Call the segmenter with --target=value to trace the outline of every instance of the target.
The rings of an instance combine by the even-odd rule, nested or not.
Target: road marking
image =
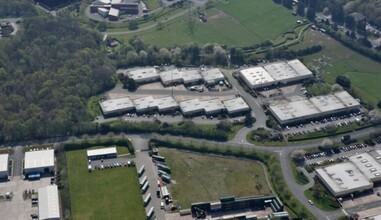
[[[343,213],[347,216],[349,216],[345,209],[342,209]]]

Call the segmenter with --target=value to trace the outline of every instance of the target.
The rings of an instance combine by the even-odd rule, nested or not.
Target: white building
[[[238,97],[233,99],[223,101],[224,106],[225,106],[227,111],[229,115],[235,115],[243,113],[250,111],[250,107],[248,105],[244,100],[242,97]]]
[[[381,179],[381,166],[379,162],[369,154],[367,153],[361,153],[363,154],[358,154],[350,157],[348,158],[350,162],[352,162],[360,171],[362,173],[371,181],[374,182],[372,183],[379,182]]]
[[[24,171],[25,175],[33,174],[38,173],[42,174],[45,173],[51,173],[55,171],[54,166],[54,151],[55,150],[51,149],[50,150],[32,151],[26,152],[25,154],[24,167]]]
[[[108,16],[109,10],[110,9],[102,8],[98,8],[97,11],[98,9],[98,14],[105,18]]]
[[[350,112],[356,110],[360,107],[360,103],[355,100],[351,95],[344,91],[338,93],[322,96],[314,97],[310,99],[301,100],[288,102],[281,104],[270,105],[269,109],[273,116],[277,119],[280,124],[296,123],[301,121],[315,119],[313,118],[325,117],[329,115],[342,113],[345,112]]]
[[[240,75],[247,85],[253,89],[256,89],[270,86],[274,86],[280,84],[286,84],[299,81],[310,78],[313,74],[303,63],[296,59],[286,62],[280,62],[268,64],[261,67],[255,67],[241,70]]]
[[[130,78],[134,79],[137,84],[142,84],[154,82],[159,80],[160,78],[160,77],[155,68],[151,67],[147,67],[149,68],[143,68],[132,70],[127,72],[127,74]]]
[[[194,99],[193,99],[185,101],[179,102],[179,105],[181,110],[183,114],[183,115],[187,116],[191,115],[200,114],[204,112],[204,106],[203,106],[198,98]]]
[[[172,96],[167,96],[169,97],[157,98],[156,101],[157,107],[159,112],[161,113],[164,112],[168,112],[177,110],[179,108],[179,104],[176,101]]]
[[[178,69],[174,69],[172,70],[165,71],[159,73],[161,81],[162,81],[163,85],[167,86],[175,84],[182,84],[189,85],[201,83],[203,79],[201,75],[198,70],[189,70],[179,71]]]
[[[324,184],[328,189],[333,196],[337,197],[347,195],[356,192],[362,192],[373,188],[373,182],[368,179],[353,163],[349,162],[344,163],[336,164],[316,169],[316,173],[318,177]]]
[[[135,106],[136,110],[137,113],[141,113],[156,110],[157,108],[157,103],[153,96],[147,96],[142,98],[134,99],[133,102]]]
[[[117,151],[116,147],[110,147],[106,148],[102,148],[98,149],[87,150],[87,156],[88,160],[96,160],[110,158],[116,158],[117,156]]]
[[[38,216],[40,220],[60,220],[60,213],[59,198],[57,185],[51,185],[38,189],[38,197],[39,201],[38,208]]]
[[[200,83],[203,81],[203,78],[199,71],[195,69],[189,69],[181,72],[183,76],[183,80],[185,85],[199,84]]]
[[[199,103],[203,106],[204,112],[207,115],[215,115],[223,113],[223,112],[225,109],[225,107],[221,101],[217,98],[215,99],[214,99],[202,101]]]
[[[7,154],[0,154],[0,179],[7,178],[9,174],[8,168],[9,160],[9,155]]]
[[[205,83],[209,85],[213,85],[217,84],[221,81],[224,81],[224,76],[220,69],[216,68],[212,68],[201,72],[201,74],[203,78]]]
[[[119,15],[120,13],[119,9],[114,8],[110,8],[109,13],[108,11],[108,16],[111,21],[115,21],[119,19]],[[114,3],[114,0],[113,1]]]
[[[116,115],[121,114],[132,111],[136,108],[135,107],[133,103],[129,97],[123,97],[125,98],[112,99],[101,102],[100,101],[100,106],[102,111],[104,115]]]

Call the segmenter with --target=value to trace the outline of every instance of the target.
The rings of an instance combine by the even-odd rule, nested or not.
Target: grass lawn
[[[241,160],[196,154],[164,148],[160,148],[159,153],[165,157],[168,165],[172,168],[172,178],[177,184],[170,184],[170,191],[177,202],[184,208],[189,208],[192,202],[214,201],[221,197],[233,195],[237,197],[255,195],[267,195],[271,193],[262,168],[259,164],[253,161]]]
[[[142,198],[140,191],[138,180],[136,176],[136,169],[124,167],[99,171],[87,172],[86,150],[79,150],[77,151],[71,151],[67,152],[67,156],[69,183],[71,201],[72,219],[77,220],[89,219],[93,220],[100,219],[145,219],[145,213]]]
[[[381,99],[381,95],[379,87],[379,83],[381,79],[381,64],[361,55],[350,49],[344,46],[339,42],[318,32],[311,30],[310,29],[304,41],[303,42],[291,48],[296,49],[318,44],[323,45],[323,50],[318,53],[304,57],[304,62],[310,67],[322,66],[322,68],[325,72],[324,77],[328,83],[334,83],[337,76],[342,75],[348,76],[352,83],[352,86],[358,94],[368,102],[374,105]]]
[[[163,24],[162,30],[158,30],[154,28],[138,34],[131,34],[123,36],[117,36],[119,39],[126,40],[134,36],[136,36],[141,39],[146,43],[153,44],[162,47],[167,47],[179,44],[179,45],[193,42],[201,44],[214,43],[225,44],[231,46],[245,46],[259,43],[268,40],[274,39],[283,33],[294,28],[296,20],[301,19],[291,15],[291,11],[286,9],[282,6],[274,3],[270,0],[228,0],[218,2],[215,7],[205,11],[205,15],[208,21],[205,24],[200,22],[196,15],[191,15],[194,20],[194,32],[191,34],[183,16]]]
[[[315,181],[315,185],[311,188],[304,191],[304,195],[309,199],[313,201],[315,206],[322,210],[327,211],[333,211],[337,210],[341,207],[340,206],[334,197],[330,195],[324,187],[319,182]]]

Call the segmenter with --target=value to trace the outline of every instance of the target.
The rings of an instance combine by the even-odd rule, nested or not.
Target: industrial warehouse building
[[[308,121],[312,119],[324,117],[331,115],[354,111],[359,109],[360,103],[353,98],[350,94],[345,91],[341,91],[333,94],[315,97],[308,99],[301,100],[288,102],[281,104],[270,105],[269,109],[272,114],[277,120],[281,125],[296,123],[304,121]]]
[[[225,106],[228,114],[231,115],[236,115],[244,113],[250,111],[250,107],[248,105],[244,100],[242,97],[232,99],[223,101],[223,103]]]
[[[301,62],[297,59],[285,62],[279,62],[266,65],[244,69],[240,71],[240,76],[249,87],[253,89],[258,89],[266,87],[279,85],[282,84],[287,84],[300,81],[312,77],[313,73]]]
[[[216,115],[224,113],[225,107],[221,101],[219,100],[221,99],[215,98],[217,99],[213,99],[202,101],[200,101],[200,104],[203,106],[204,112],[207,115]]]
[[[358,192],[363,192],[372,189],[375,183],[381,183],[381,150],[377,150],[366,153],[359,154],[349,157],[349,161],[342,163],[326,166],[322,168],[317,168],[316,171],[317,176],[322,183],[326,186],[330,193],[336,197],[343,196]]]
[[[219,83],[220,81],[224,81],[225,78],[223,74],[220,69],[216,68],[212,68],[212,69],[205,70],[201,72],[201,74],[205,83],[212,86]]]
[[[172,96],[168,96],[168,97],[159,98],[155,99],[158,111],[161,113],[172,112],[178,109],[179,108],[179,104],[177,102]]]
[[[144,84],[159,81],[160,77],[158,73],[155,68],[151,67],[147,67],[149,68],[141,68],[133,70],[128,71],[127,73],[128,77],[134,79],[137,84]]]
[[[154,96],[147,96],[142,98],[134,99],[133,102],[135,106],[137,114],[138,113],[140,113],[152,111],[157,109],[157,105],[156,100],[152,97]]]
[[[104,101],[99,103],[102,111],[103,115],[111,116],[112,115],[118,115],[135,110],[135,106],[129,97],[125,97],[123,98],[113,99]]]
[[[135,2],[130,2],[126,0],[98,0],[93,2],[94,3],[90,5],[90,12],[93,13],[97,13],[103,17],[105,18],[108,17],[110,21],[116,21],[118,20],[120,15],[122,14],[137,15],[139,14],[139,3]],[[148,10],[145,4],[141,2],[142,12],[144,13],[148,12]]]
[[[198,70],[193,69],[189,70],[179,71],[178,69],[174,69],[168,71],[160,72],[160,78],[163,85],[168,86],[176,84],[182,84],[189,85],[198,84],[202,82],[203,81],[203,77],[201,75]]]
[[[39,201],[38,208],[38,216],[40,220],[60,220],[60,213],[59,198],[57,185],[51,185],[38,189],[38,197]]]
[[[87,150],[87,159],[90,160],[97,160],[111,158],[116,158],[117,156],[117,151],[116,147],[111,147],[107,148],[103,148],[97,149]]]
[[[32,151],[26,152],[25,154],[24,167],[24,172],[26,176],[32,174],[37,174],[52,173],[55,171],[54,162],[54,151],[55,150],[51,149],[50,150]]]
[[[0,179],[8,178],[9,173],[8,169],[9,159],[9,155],[7,154],[0,154]]]

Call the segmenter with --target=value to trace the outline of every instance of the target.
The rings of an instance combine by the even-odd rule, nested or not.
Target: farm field
[[[141,194],[135,168],[130,168],[122,167],[104,170],[97,170],[89,173],[87,167],[86,150],[78,150],[76,151],[70,151],[66,153],[67,158],[69,182],[69,186],[71,202],[72,219],[77,220],[92,219],[90,220],[101,219],[145,219],[145,213]]]
[[[270,0],[227,0],[216,3],[214,7],[205,11],[205,17],[209,20],[205,23],[200,22],[196,15],[192,14],[191,16],[194,21],[194,30],[192,34],[186,24],[185,19],[186,15],[163,24],[163,28],[159,30],[155,28],[149,30],[138,34],[130,34],[122,36],[115,36],[124,41],[125,41],[135,36],[143,40],[145,43],[152,44],[162,47],[166,47],[194,42],[199,44],[216,43],[232,46],[246,46],[260,43],[266,40],[274,39],[288,30],[292,30],[299,18],[292,15],[290,10],[285,9],[283,6],[275,4]]]
[[[314,45],[318,44],[323,45],[323,49],[321,52],[308,56],[304,56],[304,61],[309,68],[320,67],[325,71],[324,77],[328,83],[334,83],[337,76],[342,75],[346,76],[352,81],[352,86],[358,94],[368,102],[374,105],[381,99],[381,95],[379,87],[379,83],[381,79],[381,63],[376,62],[351,50],[328,36],[313,30],[309,30],[308,34],[303,42],[293,47],[295,49]]]
[[[176,183],[170,185],[170,191],[175,201],[184,208],[189,208],[192,202],[214,201],[225,196],[234,196],[238,197],[256,195],[267,195],[271,194],[262,166],[254,161],[250,161],[246,160],[203,155],[164,148],[160,148],[159,153],[166,158],[167,165],[171,167],[172,171],[171,177]]]

